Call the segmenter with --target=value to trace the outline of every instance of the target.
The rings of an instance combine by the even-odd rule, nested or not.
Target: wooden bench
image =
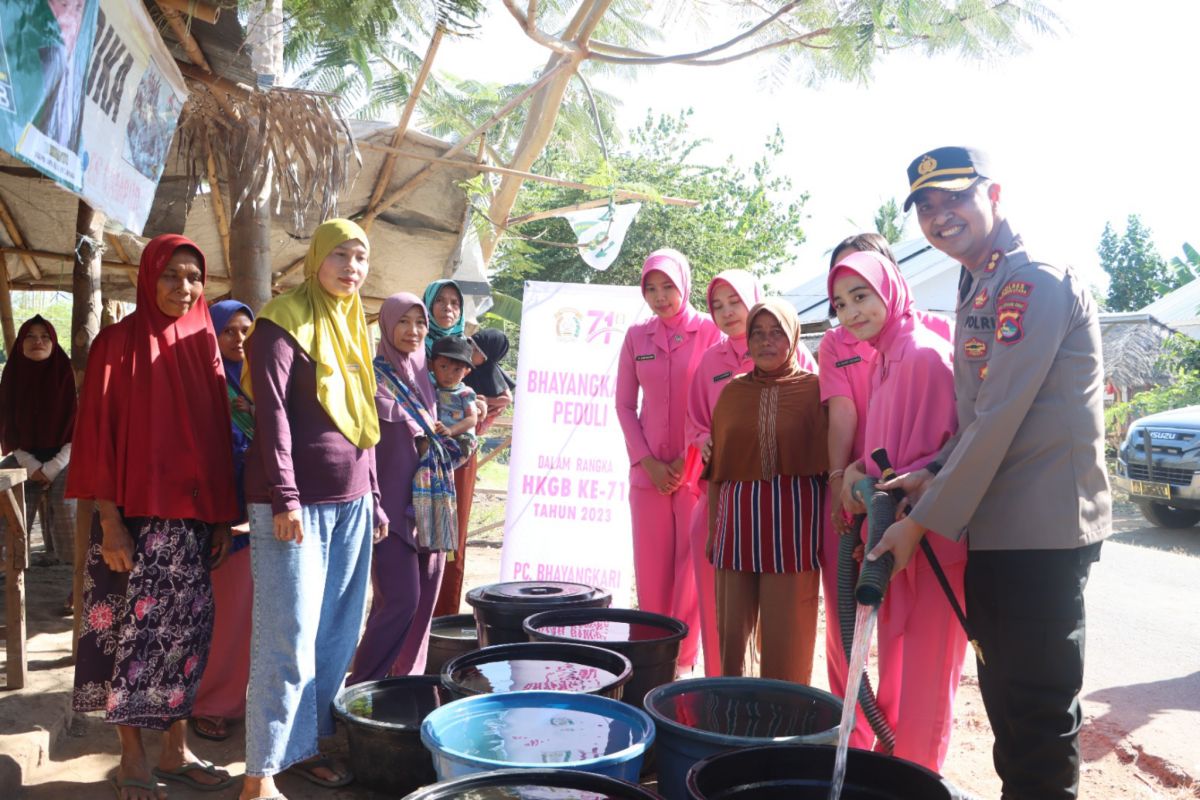
[[[26,479],[26,469],[0,469],[0,514],[6,522],[5,578],[6,622],[6,690],[22,689],[25,684],[27,668],[26,642],[27,634],[25,607],[25,572],[29,566],[28,537],[25,521],[24,490],[23,484]]]

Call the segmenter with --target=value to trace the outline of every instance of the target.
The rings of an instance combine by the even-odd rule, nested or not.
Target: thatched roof
[[[1106,381],[1118,387],[1137,387],[1170,382],[1171,375],[1160,368],[1158,362],[1163,352],[1163,343],[1175,332],[1148,314],[1129,313],[1125,314],[1101,314],[1102,349]]]
[[[466,220],[467,198],[459,183],[470,173],[446,167],[389,211],[381,215],[371,231],[372,269],[362,293],[369,309],[374,310],[382,299],[400,290],[419,291],[431,280],[453,273]],[[74,253],[78,199],[5,153],[0,152],[0,192],[23,235],[27,249],[65,255]],[[213,298],[229,291],[229,268],[224,262],[219,228],[209,195],[198,195],[185,218],[187,167],[171,157],[161,183],[145,233],[180,232],[194,240],[208,256],[210,275],[206,294]],[[135,267],[147,238],[123,233],[108,242],[101,282],[106,297],[132,301]],[[71,291],[72,261],[47,257],[35,260],[40,276],[35,278],[21,257],[8,255],[8,270],[13,288]],[[352,217],[364,212],[386,153],[364,148],[361,165],[351,162],[348,184],[338,199],[337,214]],[[306,253],[308,231],[293,230],[291,209],[287,204],[272,218],[272,273],[282,273]],[[404,151],[439,156],[450,146],[436,138],[410,130],[401,146]],[[390,144],[395,125],[376,122],[356,122],[350,125],[357,140]],[[398,159],[387,190],[396,189],[429,162],[403,156]],[[302,276],[293,271],[277,281],[282,288],[296,284]],[[233,206],[226,189],[224,194],[226,210]],[[11,245],[0,228],[0,244]]]

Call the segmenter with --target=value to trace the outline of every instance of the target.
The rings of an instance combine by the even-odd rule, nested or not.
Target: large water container
[[[420,740],[420,726],[430,712],[451,700],[451,694],[441,686],[439,676],[405,676],[358,684],[345,689],[334,699],[334,714],[346,724],[351,769],[359,783],[393,796],[401,796],[437,779],[430,754]]]
[[[558,608],[605,607],[611,605],[611,595],[607,590],[582,584],[559,582],[508,582],[488,585],[469,590],[466,599],[473,609],[477,623],[480,646],[529,641],[522,625],[527,617],[539,612]]]
[[[443,685],[457,698],[489,693],[535,690],[567,691],[601,695],[621,700],[623,688],[632,675],[632,666],[629,660],[619,653],[600,647],[571,643],[526,642],[491,646],[458,656],[444,666],[441,676]]]
[[[645,698],[645,709],[654,720],[657,731],[657,756],[658,790],[669,800],[688,800],[686,773],[697,761],[727,750],[780,742],[831,744],[836,742],[843,702],[834,695],[808,686],[779,680],[745,677],[715,677],[684,680],[653,689]]]
[[[606,775],[633,782],[637,780],[646,748],[655,740],[655,725],[645,713],[616,700],[593,695],[543,691],[479,695],[454,701],[429,714],[421,727],[421,740],[432,755],[439,781],[485,771],[516,768],[543,769],[549,766]]]
[[[433,618],[428,636],[427,657],[426,666],[424,671],[426,675],[440,675],[442,668],[446,662],[459,655],[479,649],[478,633],[476,627],[476,622],[473,614],[458,614]]]
[[[640,786],[602,775],[565,770],[502,770],[471,775],[425,788],[408,796],[403,800],[663,800],[660,796]]]
[[[712,756],[695,764],[687,776],[688,800],[827,800],[836,756],[836,746],[782,744],[735,750]],[[963,800],[967,797],[934,772],[911,762],[879,753],[852,748],[848,751],[847,772],[840,800]]]

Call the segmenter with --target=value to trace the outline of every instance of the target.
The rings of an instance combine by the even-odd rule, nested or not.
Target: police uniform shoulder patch
[[[1023,304],[1019,305],[1014,301],[1004,307],[997,310],[996,341],[1007,346],[1015,344],[1023,339],[1023,316],[1025,309]]]
[[[654,360],[656,356],[653,354],[643,354],[635,356],[635,361],[639,362],[644,361]]]
[[[963,347],[963,351],[966,358],[970,360],[975,360],[986,357],[988,350],[988,346],[986,342],[976,337],[972,337],[964,342]]]
[[[988,301],[990,296],[985,286],[975,297],[973,301],[973,307],[976,309],[980,309],[984,307]]]
[[[1030,283],[1019,281],[1010,281],[1001,288],[997,297],[1000,303],[1007,299],[1018,297],[1029,297],[1033,291],[1033,287]]]

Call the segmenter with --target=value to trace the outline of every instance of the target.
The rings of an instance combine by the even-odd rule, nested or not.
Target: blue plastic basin
[[[482,695],[456,700],[428,714],[421,726],[421,741],[430,752],[440,781],[485,771],[516,768],[537,769],[553,768],[588,772],[636,782],[646,748],[655,741],[655,725],[647,714],[619,701],[599,696],[549,691],[520,691],[507,693]]]
[[[688,770],[701,759],[733,749],[777,743],[836,744],[843,701],[829,693],[812,687],[780,680],[744,677],[714,677],[679,681],[656,688],[646,695],[644,705],[656,725],[658,790],[668,800],[689,800],[686,779]]]

